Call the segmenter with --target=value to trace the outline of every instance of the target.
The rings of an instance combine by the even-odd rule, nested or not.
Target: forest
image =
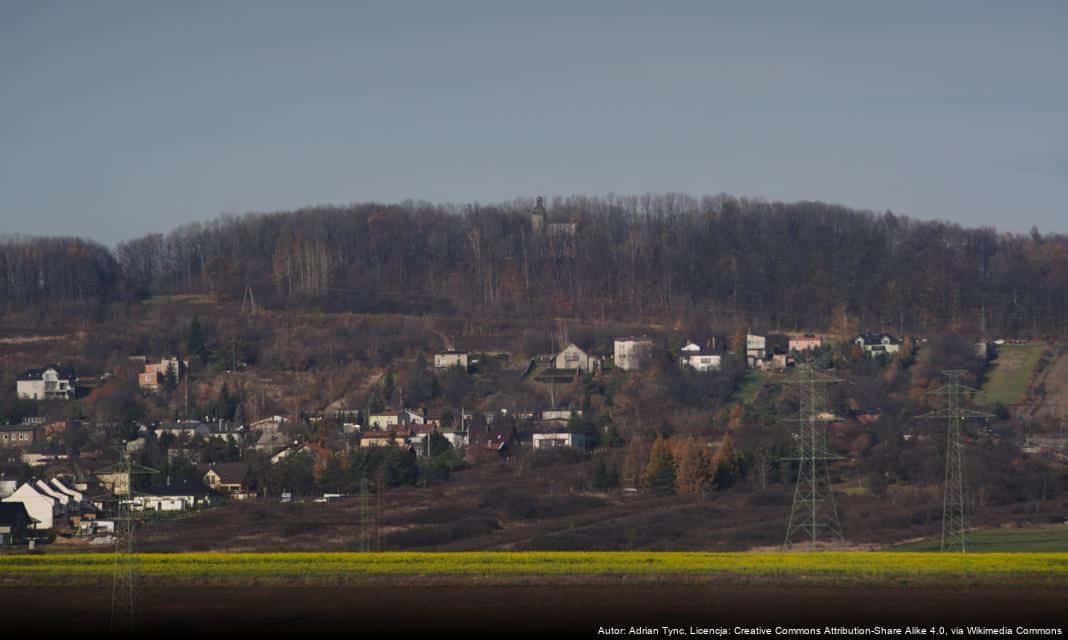
[[[942,221],[921,221],[889,213],[860,211],[818,202],[775,203],[720,195],[697,198],[673,194],[624,197],[556,197],[545,206],[548,222],[574,222],[574,233],[551,232],[531,224],[532,200],[491,205],[365,204],[229,216],[127,241],[112,250],[85,239],[9,238],[0,242],[0,303],[8,312],[65,300],[105,305],[160,295],[207,294],[238,301],[249,292],[265,308],[451,315],[467,317],[560,317],[646,321],[697,317],[719,326],[755,326],[832,331],[849,322],[906,333],[980,328],[1005,335],[1061,333],[1068,306],[1068,237],[1057,235],[1000,233],[991,228],[970,229]]]

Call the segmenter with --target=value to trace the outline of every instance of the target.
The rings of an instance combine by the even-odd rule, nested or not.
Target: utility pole
[[[137,560],[135,549],[135,521],[133,508],[134,484],[134,476],[158,473],[157,470],[134,464],[129,453],[123,448],[120,452],[120,463],[112,468],[125,478],[127,493],[125,501],[117,495],[118,504],[115,522],[115,546],[110,628],[113,633],[120,631],[124,626],[132,637],[135,629]],[[113,493],[116,488],[113,484]]]
[[[250,285],[247,285],[243,296],[241,314],[256,315],[257,311],[256,303],[252,289]]]
[[[827,448],[825,423],[832,421],[822,410],[824,403],[820,386],[841,381],[817,372],[811,363],[798,366],[796,378],[789,383],[799,386],[800,409],[798,417],[787,421],[799,423],[797,434],[797,456],[786,459],[799,462],[793,502],[787,526],[784,548],[789,549],[796,541],[808,539],[810,548],[814,548],[821,537],[834,541],[841,541],[843,537],[829,475],[829,462],[840,458]]]
[[[943,372],[947,379],[947,385],[929,392],[933,395],[940,395],[946,398],[946,405],[944,409],[920,416],[921,419],[945,419],[947,426],[945,448],[945,475],[943,491],[943,510],[940,551],[955,551],[966,552],[966,511],[964,493],[964,465],[963,444],[961,438],[962,423],[965,419],[979,417],[989,417],[989,414],[964,409],[961,405],[961,396],[977,391],[960,383],[961,377],[967,372],[960,370],[947,370]]]

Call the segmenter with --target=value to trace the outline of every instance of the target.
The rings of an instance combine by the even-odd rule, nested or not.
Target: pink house
[[[790,336],[788,346],[789,351],[799,351],[797,352],[819,349],[822,345],[822,338],[811,334],[807,334],[802,336]]]

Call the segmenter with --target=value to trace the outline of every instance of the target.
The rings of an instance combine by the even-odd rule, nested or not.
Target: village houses
[[[567,347],[557,354],[554,359],[554,368],[562,370],[574,370],[588,372],[596,371],[597,365],[597,360],[575,344],[570,342]]]
[[[822,345],[822,337],[811,334],[790,336],[788,340],[788,350],[791,352],[804,352],[819,349]]]
[[[32,425],[18,425],[16,426],[0,426],[0,448],[5,447],[18,447],[23,448],[31,446],[34,443],[36,435],[36,427]]]
[[[857,345],[867,354],[872,357],[887,354],[891,355],[899,352],[903,341],[899,338],[888,333],[874,332],[869,331],[855,337],[853,342]]]
[[[719,347],[721,342],[714,337],[707,340],[703,345],[693,341],[688,341],[680,350],[680,364],[699,372],[719,371],[722,366],[722,351]]]
[[[245,482],[248,472],[248,467],[245,463],[235,462],[213,463],[198,465],[198,471],[201,475],[204,484],[209,488],[220,493],[226,493],[237,499],[248,498],[245,487]]]
[[[163,383],[169,375],[173,375],[173,380],[177,383],[187,374],[189,365],[187,360],[181,360],[175,356],[164,358],[157,362],[145,363],[143,372],[138,374],[138,385],[143,391],[158,392],[162,387]]]
[[[386,430],[402,425],[417,424],[423,424],[426,420],[422,413],[412,409],[404,409],[396,411],[370,414],[368,424],[371,429]]]
[[[648,362],[652,352],[653,344],[651,339],[644,337],[635,337],[619,338],[614,341],[614,365],[624,371],[638,371]]]
[[[17,397],[21,399],[38,400],[69,400],[74,398],[76,377],[72,368],[58,364],[54,364],[38,369],[32,369],[24,372],[18,376],[16,383]]]
[[[560,433],[535,433],[532,437],[532,447],[535,451],[563,447],[585,448],[585,435],[578,433],[562,432]]]
[[[455,367],[460,367],[466,370],[469,365],[469,357],[468,353],[464,351],[449,350],[444,352],[435,354],[434,359],[434,365],[436,369],[447,369]]]

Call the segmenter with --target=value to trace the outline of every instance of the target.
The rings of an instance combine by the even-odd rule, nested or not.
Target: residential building
[[[468,453],[471,454],[476,451],[491,451],[503,456],[507,455],[512,447],[517,434],[514,426],[507,424],[500,425],[472,426],[469,433],[469,441],[471,445]]]
[[[168,478],[165,486],[150,488],[143,491],[139,491],[137,496],[132,499],[131,506],[136,510],[166,512],[178,512],[185,511],[210,502],[208,494],[204,487],[187,479],[180,479],[174,480]]]
[[[155,392],[160,390],[168,375],[173,375],[176,383],[186,375],[189,366],[187,360],[180,360],[176,355],[169,358],[164,358],[157,362],[145,363],[143,372],[138,374],[138,383],[140,388],[147,391]]]
[[[17,545],[25,543],[29,532],[35,522],[28,512],[24,503],[18,502],[5,503],[0,503],[0,546]]]
[[[0,448],[5,447],[18,447],[22,448],[27,447],[33,444],[35,440],[36,428],[29,425],[20,425],[18,426],[0,426]]]
[[[556,355],[553,362],[555,369],[568,370],[576,370],[590,372],[596,370],[597,360],[575,344],[571,342],[568,346]]]
[[[27,370],[18,376],[16,385],[17,395],[19,399],[42,400],[68,400],[74,398],[76,377],[73,369],[57,364],[53,364],[40,369]]]
[[[572,416],[582,416],[582,410],[570,409],[549,409],[551,410],[546,410],[541,413],[541,421],[553,421],[566,422],[570,420]]]
[[[585,435],[577,433],[566,433],[536,433],[532,435],[533,440],[532,443],[534,451],[563,447],[585,448]]]
[[[236,496],[243,496],[245,489],[245,482],[248,472],[248,468],[246,464],[238,462],[229,462],[225,463],[212,463],[204,465],[198,465],[198,470],[202,477],[203,482],[208,488],[221,493],[226,493]]]
[[[767,350],[767,337],[763,335],[748,333],[747,331],[746,338],[746,358],[748,366],[755,369],[766,358]]]
[[[468,442],[468,431],[441,431],[440,433],[450,444],[455,449],[460,449],[467,446]]]
[[[360,439],[360,448],[385,447],[403,444],[404,438],[391,431],[378,431],[374,432],[361,434]]]
[[[11,495],[3,499],[3,503],[23,503],[26,510],[34,521],[31,527],[35,530],[47,530],[53,528],[54,518],[57,513],[56,500],[38,490],[30,483],[24,483]]]
[[[436,369],[446,369],[456,367],[461,367],[466,370],[469,365],[469,357],[467,352],[461,351],[450,350],[440,353],[434,355],[434,365]]]
[[[278,415],[273,415],[255,421],[249,424],[249,431],[267,432],[278,431],[287,420],[284,416]]]
[[[699,372],[719,371],[722,366],[722,353],[715,338],[711,338],[704,346],[693,341],[688,341],[680,350],[680,364],[691,368]]]
[[[125,496],[130,494],[129,475],[121,471],[116,471],[112,472],[97,472],[96,475],[98,481],[109,493],[115,496]]]
[[[822,345],[822,338],[813,334],[799,335],[790,336],[788,340],[788,351],[793,352],[802,352],[819,349]]]
[[[55,500],[55,504],[58,513],[67,513],[72,507],[72,500],[71,496],[59,491],[43,480],[38,479],[33,484],[35,489],[41,493]]]
[[[873,357],[886,354],[894,354],[899,352],[903,341],[899,338],[888,333],[872,332],[866,332],[854,338],[854,343],[858,345],[864,352]]]
[[[651,340],[645,337],[635,338],[629,337],[614,340],[614,360],[615,366],[625,371],[635,371],[641,369],[648,361],[651,355],[653,344]]]
[[[370,428],[381,430],[389,429],[394,427],[415,424],[423,424],[426,420],[424,416],[421,412],[411,409],[403,409],[399,411],[370,414],[368,422]]]
[[[71,488],[66,484],[64,484],[59,478],[52,478],[50,481],[51,486],[57,490],[71,497],[74,504],[81,504],[84,500],[84,494],[80,491]]]

